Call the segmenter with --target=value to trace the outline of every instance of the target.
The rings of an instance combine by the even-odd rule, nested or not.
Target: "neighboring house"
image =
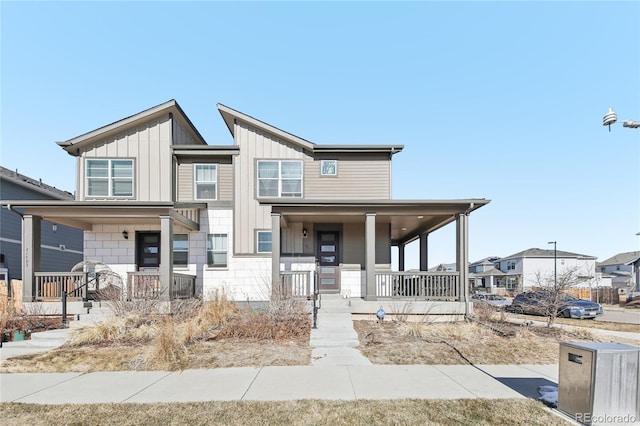
[[[208,145],[175,100],[170,101],[58,144],[77,160],[77,195],[74,201],[20,202],[13,205],[24,213],[23,224],[28,241],[36,241],[39,217],[84,230],[85,259],[102,262],[121,275],[132,295],[141,278],[154,277],[158,293],[170,298],[200,295],[207,299],[219,288],[236,300],[268,300],[276,288],[304,296],[315,289],[322,293],[339,293],[368,300],[395,296],[398,282],[404,279],[402,274],[391,272],[391,246],[398,246],[398,269],[404,270],[404,246],[417,239],[420,243],[421,296],[430,297],[424,291],[435,275],[427,272],[428,234],[454,222],[456,227],[456,272],[440,273],[437,297],[463,301],[468,297],[466,286],[459,285],[468,281],[468,214],[490,202],[485,199],[442,200],[393,200],[391,196],[391,158],[404,149],[402,145],[318,145],[223,105],[217,107],[233,139],[233,145]],[[31,263],[25,270],[25,298],[38,299],[43,272]],[[38,248],[31,243],[24,254],[28,260]]]
[[[506,274],[495,267],[499,264],[499,257],[493,256],[491,257],[487,257],[478,261],[471,263],[469,267],[469,275],[471,288],[476,290],[483,289],[487,292],[492,292],[492,289],[503,286],[504,288],[505,282],[504,278]]]
[[[603,261],[604,262],[597,263],[596,267],[598,272],[612,276],[612,287],[622,288],[626,287],[630,289],[635,288],[640,281],[640,251],[619,253],[610,258]]]
[[[39,260],[40,268],[48,270],[70,271],[72,267],[83,260],[83,234],[81,230],[67,226],[54,223],[45,220],[40,222]],[[0,213],[0,280],[22,279],[22,225],[20,215],[4,206]],[[61,190],[3,167],[0,167],[0,200],[73,200],[73,194]]]
[[[563,251],[548,250],[535,248],[531,248],[500,259],[495,262],[495,266],[505,274],[498,287],[504,287],[509,290],[524,291],[540,285],[538,278],[545,280],[553,280],[555,271],[560,274],[568,270],[574,270],[580,281],[577,287],[603,286],[602,278],[597,275],[595,269],[596,257]]]

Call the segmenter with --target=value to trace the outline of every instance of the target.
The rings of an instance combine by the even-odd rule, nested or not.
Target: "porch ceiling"
[[[376,213],[376,223],[390,223],[392,244],[408,243],[418,238],[421,234],[433,232],[454,221],[457,215],[463,213],[467,214],[489,203],[488,199],[469,199],[467,200],[402,200],[362,201],[312,201],[282,202],[282,200],[262,200],[260,204],[270,204],[273,212],[282,213],[284,222],[320,222],[343,223],[364,223],[366,213]]]
[[[190,229],[196,230],[200,227],[198,223],[181,214],[182,209],[207,208],[205,204],[180,204],[168,202],[163,203],[131,202],[101,202],[30,201],[19,200],[15,201],[3,201],[2,205],[21,215],[28,214],[41,217],[47,221],[84,230],[91,230],[94,224],[117,224],[121,225],[150,224],[160,226],[160,216],[171,216],[175,222]]]

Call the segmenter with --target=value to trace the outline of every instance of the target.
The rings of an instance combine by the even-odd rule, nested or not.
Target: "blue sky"
[[[232,139],[215,107],[219,102],[319,144],[404,144],[405,150],[393,158],[393,197],[399,199],[486,198],[493,201],[470,216],[470,260],[492,255],[506,256],[531,247],[551,248],[547,241],[557,240],[558,249],[593,255],[602,260],[618,252],[640,250],[640,138],[640,129],[622,128],[622,119],[640,120],[640,2],[198,2],[1,2],[1,126],[0,165],[68,191],[75,189],[75,160],[55,144],[171,99],[177,100],[209,144],[232,144]],[[430,235],[429,265],[455,261],[453,226]],[[615,108],[620,122],[609,131],[600,124],[609,107]],[[414,246],[408,253],[407,268],[418,267]]]

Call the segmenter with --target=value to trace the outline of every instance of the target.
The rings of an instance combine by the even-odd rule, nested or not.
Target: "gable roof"
[[[73,200],[74,198],[73,194],[43,183],[42,180],[36,180],[18,173],[17,170],[15,172],[4,167],[0,166],[0,178],[11,182],[21,187],[38,192],[53,199],[62,200]]]
[[[570,258],[585,259],[594,260],[598,257],[563,251],[559,250],[555,251],[552,249],[546,249],[532,248],[511,255],[500,259],[501,261],[505,260],[521,258]]]
[[[628,252],[619,253],[604,261],[597,264],[597,266],[627,265],[634,263],[640,259],[640,251],[634,251]]]
[[[77,156],[80,148],[91,144],[97,141],[122,132],[126,129],[169,113],[173,114],[176,119],[180,121],[195,140],[203,145],[208,145],[179,105],[175,99],[171,100],[112,123],[62,142],[57,142],[57,144],[67,151],[70,155]]]
[[[403,150],[404,145],[319,145],[285,131],[241,112],[219,103],[217,107],[231,134],[234,135],[234,124],[236,120],[244,122],[260,130],[267,132],[313,153],[389,153],[390,156]]]

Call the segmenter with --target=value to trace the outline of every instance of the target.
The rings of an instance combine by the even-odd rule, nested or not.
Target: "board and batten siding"
[[[165,171],[172,169],[171,147],[172,141],[171,132],[172,128],[170,116],[167,114],[161,118],[153,120],[93,145],[80,155],[78,167],[78,199],[82,201],[86,199],[86,186],[85,173],[86,159],[134,159],[134,199],[141,201],[172,201],[172,174]]]
[[[178,166],[178,197],[177,201],[194,201],[195,197],[194,186],[194,164],[217,164],[217,201],[232,201],[233,197],[233,165],[230,160],[206,160],[182,160]]]
[[[173,145],[194,145],[198,144],[189,134],[182,125],[175,121],[174,122],[174,136]]]
[[[375,156],[371,155],[350,155],[332,157],[327,159],[337,160],[337,176],[321,176],[320,171],[321,160],[307,157],[304,163],[305,174],[304,179],[304,199],[390,199],[391,195],[390,179],[391,167],[391,162],[388,155]]]
[[[236,166],[234,170],[235,190],[234,209],[235,213],[234,228],[235,239],[234,252],[240,254],[252,254],[256,252],[255,246],[256,230],[271,230],[271,210],[269,206],[260,206],[256,198],[256,161],[263,159],[288,160],[304,160],[305,155],[301,147],[283,141],[273,135],[258,130],[241,122],[236,122],[234,131],[236,144],[240,147],[240,154],[236,159]]]

